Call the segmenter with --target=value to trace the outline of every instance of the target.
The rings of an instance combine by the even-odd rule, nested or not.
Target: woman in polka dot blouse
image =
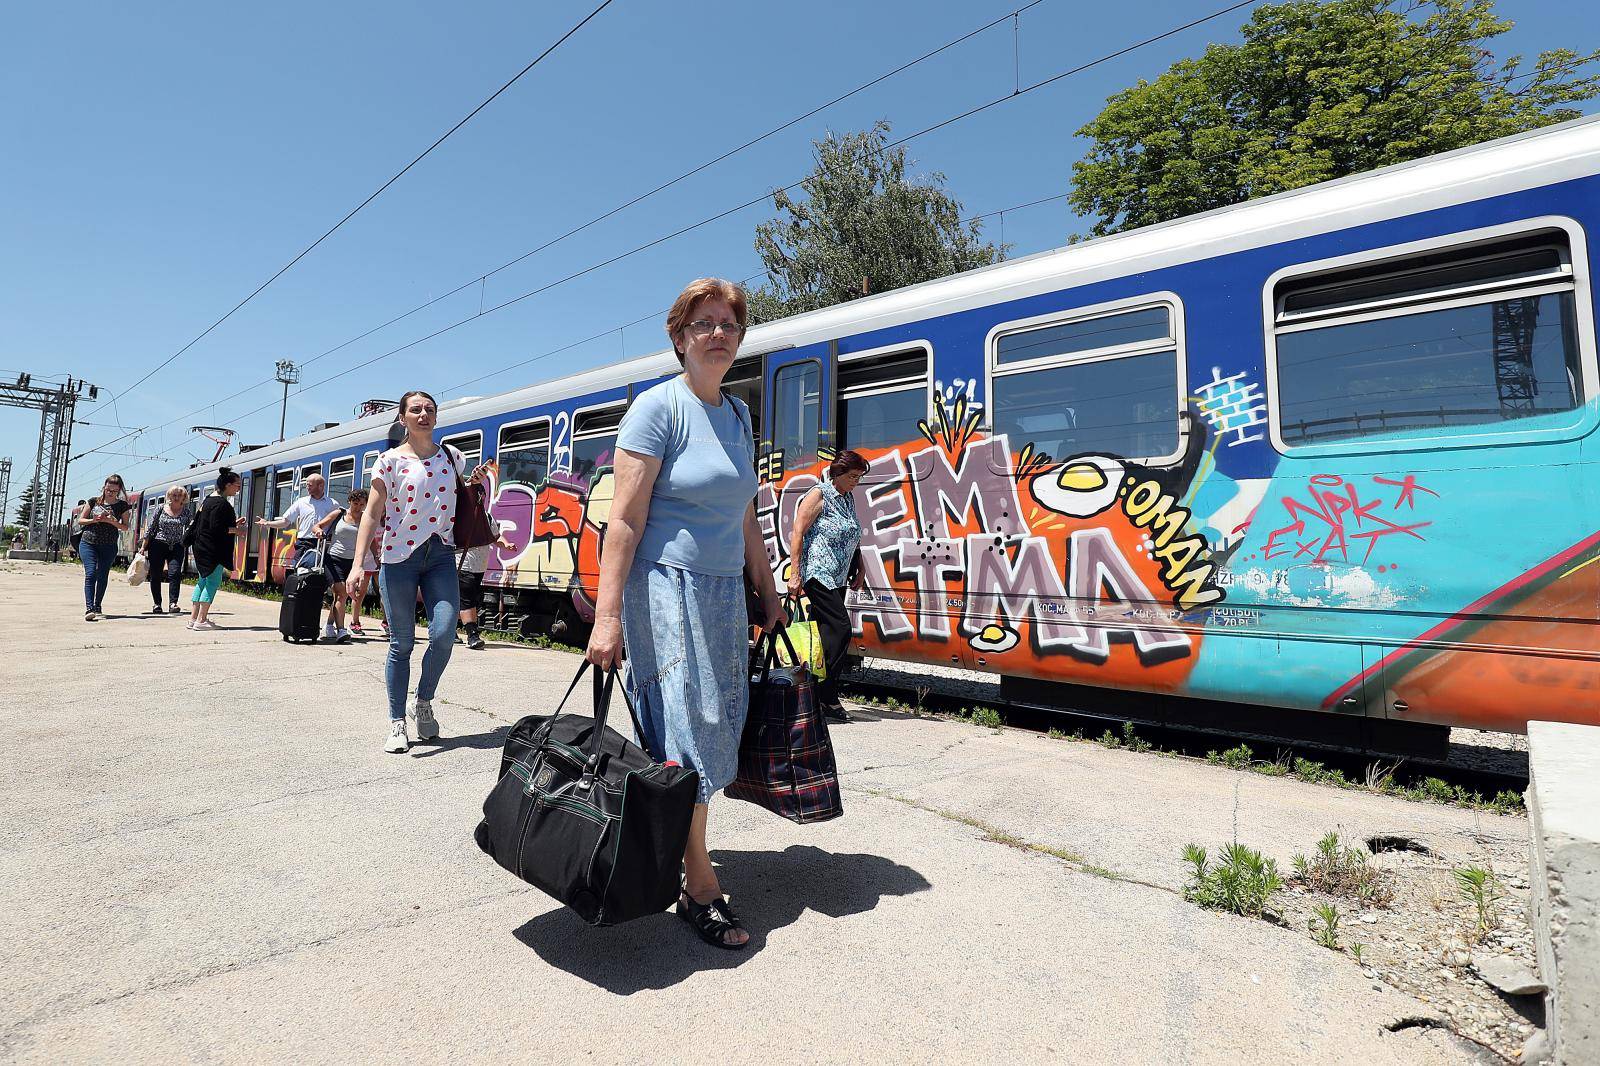
[[[390,725],[385,750],[401,754],[408,749],[406,700],[415,634],[415,604],[420,589],[428,619],[428,646],[423,657],[413,710],[418,741],[438,739],[439,729],[431,704],[453,647],[460,606],[452,530],[456,504],[456,475],[465,474],[462,454],[433,442],[438,406],[427,392],[409,391],[401,399],[396,418],[406,433],[403,441],[380,456],[372,469],[369,505],[363,515],[357,541],[359,555],[351,570],[359,571],[381,523],[381,563],[379,589],[389,627],[390,643],[385,670]],[[481,467],[471,475],[475,481],[484,475]]]

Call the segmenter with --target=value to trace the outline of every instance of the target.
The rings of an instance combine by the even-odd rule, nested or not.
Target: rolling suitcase
[[[285,576],[280,612],[279,629],[284,640],[298,643],[302,641],[316,642],[320,632],[319,625],[323,603],[328,587],[327,577],[321,566],[322,551],[315,549],[304,553],[294,569]]]

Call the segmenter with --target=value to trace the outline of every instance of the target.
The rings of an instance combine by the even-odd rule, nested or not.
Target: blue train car
[[[872,461],[857,497],[869,586],[851,602],[860,653],[997,672],[1008,678],[1190,696],[1379,721],[1521,730],[1530,717],[1600,723],[1600,494],[1595,481],[1600,394],[1589,234],[1600,225],[1600,121],[1589,119],[1041,254],[752,328],[726,383],[756,414],[763,485],[757,508],[781,580],[795,505],[839,448],[854,448]],[[579,634],[595,589],[616,427],[631,398],[678,368],[666,351],[440,410],[441,436],[496,467],[495,506],[515,545],[492,560],[493,611],[532,630]],[[248,513],[279,512],[313,466],[337,488],[361,482],[385,439],[380,416],[335,427],[231,460],[248,471]],[[273,545],[256,541],[247,564],[259,579],[273,576]],[[210,480],[209,465],[153,485]]]

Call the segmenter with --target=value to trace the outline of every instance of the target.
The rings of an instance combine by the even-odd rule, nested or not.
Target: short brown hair
[[[348,493],[347,500],[350,504],[359,503],[365,503],[369,498],[369,490],[365,488],[354,488]]]
[[[869,467],[868,461],[858,453],[852,450],[847,450],[838,454],[829,466],[829,477],[835,479],[851,473],[865,473]]]
[[[748,312],[745,294],[740,286],[724,279],[707,277],[697,279],[684,288],[670,309],[666,322],[666,331],[680,362],[684,361],[684,354],[678,343],[678,336],[687,326],[696,308],[707,299],[720,298],[726,301],[733,310],[739,325],[745,328],[748,324]]]

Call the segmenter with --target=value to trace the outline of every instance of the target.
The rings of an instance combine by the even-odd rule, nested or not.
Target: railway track
[[[977,705],[998,711],[1006,725],[1042,733],[1052,729],[1096,738],[1109,728],[1116,735],[1131,720],[1139,738],[1164,750],[1198,758],[1244,744],[1257,760],[1310,759],[1342,772],[1347,779],[1365,781],[1370,766],[1392,767],[1395,784],[1413,787],[1432,777],[1488,797],[1502,791],[1524,792],[1528,784],[1528,758],[1524,736],[1454,728],[1442,753],[1399,753],[1342,743],[1285,737],[1248,729],[1230,729],[1162,720],[1156,713],[1141,717],[1139,695],[1074,688],[1072,703],[1045,708],[1002,698],[1000,681],[994,675],[869,658],[842,679],[842,694],[881,701],[890,699],[933,713],[958,715]],[[1259,707],[1244,707],[1241,712],[1292,714]],[[1152,713],[1161,697],[1149,697]]]

